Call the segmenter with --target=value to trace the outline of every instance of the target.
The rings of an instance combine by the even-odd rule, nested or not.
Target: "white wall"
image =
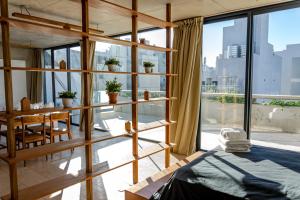
[[[32,66],[33,54],[33,49],[25,48],[11,48],[11,50],[12,66],[19,67],[21,67]],[[26,79],[26,72],[19,71],[15,71],[14,73],[13,71],[13,92],[14,98],[13,98],[15,107],[18,103],[19,103],[20,99],[26,96],[27,96],[26,85],[27,84]],[[5,105],[4,84],[4,80],[3,71],[0,70],[0,108],[1,110],[1,106]],[[0,48],[0,66],[3,66],[3,50],[4,49]]]
[[[14,106],[18,106],[17,105],[20,101],[22,98],[27,96],[27,90],[26,92],[27,87],[26,80],[26,72],[22,71],[15,71],[12,73],[13,87],[13,96]],[[0,107],[5,105],[5,92],[4,77],[3,70],[0,70]],[[26,61],[24,60],[12,60],[12,66],[24,67],[25,69],[26,65]],[[3,59],[0,59],[0,66],[3,66]]]

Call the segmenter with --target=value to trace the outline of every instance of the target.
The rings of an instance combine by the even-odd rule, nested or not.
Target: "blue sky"
[[[294,9],[285,10],[281,11],[273,12],[269,14],[269,35],[268,42],[274,45],[274,51],[281,51],[285,49],[287,44],[300,44],[300,8],[296,8]],[[232,26],[235,21],[231,20],[230,21],[218,22],[219,23],[209,24],[204,26],[203,39],[203,56],[207,58],[207,64],[210,66],[215,66],[216,58],[222,51],[223,27]]]

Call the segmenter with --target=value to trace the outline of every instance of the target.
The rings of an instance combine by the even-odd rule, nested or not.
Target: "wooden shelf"
[[[168,52],[176,52],[179,51],[174,49],[168,48],[167,48],[155,46],[143,44],[138,43],[140,44],[137,44],[138,47],[143,49],[155,51]]]
[[[23,67],[12,67],[10,68],[0,67],[0,70],[8,70],[21,71],[25,71],[50,72],[65,72],[84,73],[93,73],[110,74],[114,74],[137,75],[143,75],[156,76],[178,76],[178,74],[168,74],[161,72],[152,73],[138,72],[127,72],[119,71],[115,72],[104,70],[89,70],[73,69],[69,69],[63,70],[56,68],[58,69],[46,68],[41,68]]]
[[[24,67],[12,67],[11,66],[11,70],[22,71],[33,71],[50,72],[75,72],[80,73],[89,72],[88,70],[74,69],[69,69],[63,70],[59,69],[45,68],[40,68]],[[10,68],[4,68],[9,70]]]
[[[35,185],[26,188],[18,191],[18,196],[20,200],[27,200],[38,199],[45,196],[63,189],[78,183],[85,181],[87,177],[85,170],[80,170],[77,175],[69,174],[55,178],[45,182]],[[2,197],[3,200],[9,200],[11,196],[7,195]]]
[[[100,163],[93,166],[93,171],[90,175],[89,173],[89,177],[96,177],[103,174],[113,170],[121,167],[125,165],[129,164],[133,162],[134,158],[132,155],[128,155],[125,157],[120,161],[116,163],[112,164],[109,167],[107,164],[103,166],[103,163]],[[105,161],[104,164],[106,163]]]
[[[142,132],[147,131],[149,130],[158,128],[163,127],[169,125],[176,124],[176,122],[174,121],[168,122],[164,120],[159,120],[161,121],[157,121],[149,123],[142,125],[139,126],[138,132]]]
[[[97,104],[96,104],[89,106],[84,106],[64,107],[45,108],[37,109],[32,109],[28,111],[14,111],[11,115],[15,117],[18,116],[28,115],[41,114],[55,112],[69,111],[76,110],[80,110],[92,108],[106,107],[109,106],[116,106],[134,104],[145,103],[161,101],[169,101],[178,99],[175,97],[168,98],[164,97],[161,97],[157,98],[151,98],[148,100],[140,99],[136,102],[130,101],[119,101],[115,104],[109,104],[108,102]],[[5,111],[1,111],[0,114],[0,116],[5,116],[7,115]]]
[[[67,141],[44,145],[32,148],[21,150],[16,152],[16,157],[14,158],[9,158],[7,153],[0,154],[0,159],[3,160],[8,163],[14,163],[22,161],[36,158],[53,153],[61,152],[64,151],[83,146],[100,142],[104,141],[121,137],[125,137],[131,135],[131,133],[123,132],[124,133],[117,134],[113,133],[109,135],[101,136],[97,136],[93,135],[92,139],[90,141],[86,141],[85,138],[78,138]]]
[[[123,131],[119,131],[122,133],[107,133],[111,135],[101,136],[92,136],[92,138],[90,142],[89,141],[86,143],[90,143],[92,144],[105,141],[108,140],[117,138],[122,137],[130,136],[132,134],[124,131],[122,132]]]
[[[112,106],[116,106],[132,104],[146,103],[151,102],[162,101],[166,101],[175,100],[178,98],[174,97],[168,98],[164,97],[160,97],[158,98],[151,98],[148,100],[140,99],[136,102],[130,101],[119,101],[115,104],[109,104],[108,102],[97,104],[92,105],[91,107],[94,108],[103,107]]]
[[[150,102],[163,101],[168,101],[177,100],[177,98],[175,97],[168,98],[164,97],[160,97],[158,98],[151,98],[148,100],[140,99],[139,98],[138,103],[146,103]]]
[[[137,12],[133,10],[123,6],[104,0],[90,0],[89,3],[90,6],[95,8],[106,9],[113,11],[113,13],[116,13],[122,16],[129,17],[130,17],[133,15],[137,16],[137,19],[142,22],[152,25],[155,27],[165,28],[168,27],[177,27],[177,25],[173,23],[162,20],[148,15],[144,14],[140,12]],[[70,0],[72,1],[80,3],[82,1],[78,0]]]
[[[61,27],[61,28],[74,29],[78,31],[81,31],[82,29],[82,27],[78,25],[66,23],[66,22],[57,21],[39,17],[27,14],[24,14],[15,12],[11,14],[13,17],[20,18],[31,21],[46,24]],[[105,32],[97,29],[89,28],[89,32],[93,32],[95,34],[102,34]]]
[[[48,25],[43,24],[39,23],[16,19],[10,18],[0,17],[0,22],[7,22],[12,27],[22,29],[28,31],[35,31],[41,33],[49,34],[54,35],[61,35],[67,37],[77,38],[79,40],[84,36],[88,35],[82,32],[66,29]]]
[[[154,46],[142,44],[139,44],[134,42],[123,40],[113,38],[96,34],[89,34],[84,32],[72,30],[61,28],[54,26],[47,25],[40,23],[26,21],[12,18],[8,18],[0,17],[0,22],[7,22],[12,27],[19,28],[28,31],[38,31],[45,34],[54,35],[60,35],[62,36],[75,38],[79,40],[83,37],[88,37],[92,40],[97,41],[104,42],[112,44],[128,46],[137,46],[140,48],[156,51],[168,52],[169,51],[178,51],[173,49]]]
[[[7,22],[12,27],[22,29],[28,31],[37,31],[45,34],[54,35],[59,35],[67,37],[71,37],[80,40],[85,36],[86,37],[90,37],[91,40],[105,42],[113,44],[129,46],[136,45],[136,43],[131,43],[133,42],[122,40],[116,39],[106,36],[104,36],[96,34],[89,34],[84,32],[73,30],[66,29],[55,26],[52,26],[41,23],[31,22],[12,18],[8,18],[0,17],[0,22]]]
[[[137,104],[137,102],[127,101],[119,101],[115,104],[111,104],[107,102],[105,103],[95,104],[90,107],[96,108],[100,107],[115,106],[124,105],[133,104]]]
[[[102,42],[118,45],[128,46],[137,45],[136,43],[130,41],[118,39],[107,36],[102,36],[94,34],[87,34],[88,37],[89,35],[90,40]]]
[[[123,72],[119,71],[115,72],[107,71],[102,70],[104,71],[96,70],[92,70],[91,73],[96,73],[111,74],[120,74],[131,75],[135,75],[138,73],[134,72]]]
[[[160,144],[156,144],[144,149],[140,150],[138,154],[138,159],[142,159],[151,155],[155,154],[164,150],[171,147],[168,147],[170,146],[164,143],[158,143]]]
[[[157,72],[156,73],[152,73],[138,72],[137,75],[146,75],[153,76],[151,75],[156,76],[178,76],[178,74],[169,74]]]
[[[28,187],[19,191],[19,199],[23,200],[27,200],[38,199],[48,195],[64,189],[73,185],[103,174],[110,171],[123,166],[129,164],[134,160],[134,156],[129,156],[124,159],[126,160],[119,163],[108,166],[107,162],[98,163],[93,165],[93,171],[94,172],[86,174],[86,169],[82,169],[80,170],[75,174],[68,174],[49,180],[45,182]],[[10,199],[9,195],[5,195],[0,199],[8,200]]]
[[[83,146],[87,143],[86,142],[84,138],[78,138],[72,140],[61,142],[50,144],[40,146],[33,148],[22,150],[16,152],[16,157],[14,158],[9,158],[7,154],[1,154],[0,157],[3,160],[9,163],[15,163],[20,161],[27,160],[43,156],[48,154],[55,153],[67,150],[78,147]]]
[[[90,107],[86,106],[76,106],[72,107],[60,107],[48,108],[36,109],[32,109],[28,111],[15,111],[11,114],[14,116],[31,115],[35,114],[39,114],[55,112],[69,111],[74,110],[88,109]]]

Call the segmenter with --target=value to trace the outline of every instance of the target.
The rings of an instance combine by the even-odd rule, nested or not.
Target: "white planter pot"
[[[118,66],[113,64],[108,64],[107,67],[108,65],[108,70],[112,72],[117,72],[118,70]]]
[[[71,98],[62,98],[62,102],[65,108],[66,107],[72,107],[73,103],[73,99]]]
[[[145,73],[152,73],[153,71],[153,67],[144,67],[145,71]]]

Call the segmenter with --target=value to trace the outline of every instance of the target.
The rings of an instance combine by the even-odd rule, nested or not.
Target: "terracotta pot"
[[[116,104],[117,102],[118,93],[114,92],[110,92],[109,94],[108,92],[109,99],[109,103],[112,104]]]
[[[108,70],[112,72],[117,72],[118,70],[118,66],[114,64],[108,64],[107,67],[108,65]]]
[[[62,102],[65,108],[66,107],[72,107],[73,103],[73,99],[71,98],[62,98]]]
[[[145,71],[145,73],[152,73],[153,71],[153,67],[144,67]]]

